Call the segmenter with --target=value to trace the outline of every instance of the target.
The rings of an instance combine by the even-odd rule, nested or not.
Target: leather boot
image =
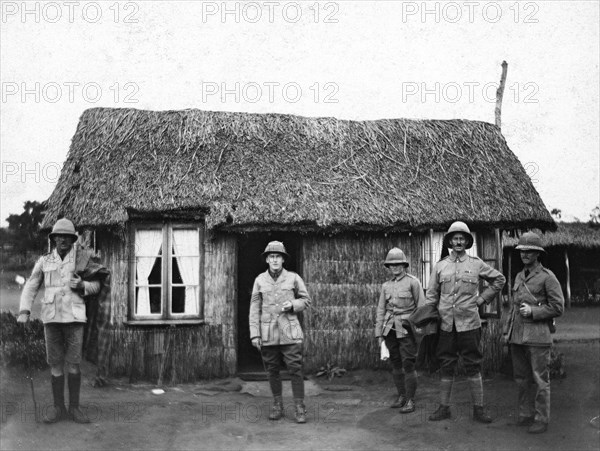
[[[483,423],[490,423],[492,422],[492,418],[488,415],[485,412],[483,406],[479,406],[475,405],[474,407],[473,405],[473,419],[476,421]]]
[[[406,394],[405,381],[405,377],[403,372],[397,372],[395,369],[392,373],[394,384],[397,388],[398,396],[396,400],[391,404],[390,408],[399,408],[403,407],[406,403],[406,399],[405,392]]]
[[[51,376],[51,382],[54,404],[44,414],[43,422],[47,423],[55,423],[64,419],[67,418],[67,412],[64,401],[64,375],[59,376]]]
[[[534,422],[528,429],[528,433],[537,434],[541,433],[545,433],[547,431],[548,427],[547,423],[538,422]]]
[[[269,414],[269,419],[274,421],[278,420],[282,418],[284,413],[283,406],[282,397],[280,396],[275,396],[274,399],[270,415]]]
[[[81,381],[81,373],[69,373],[68,376],[69,400],[69,416],[74,422],[83,424],[90,423],[90,421],[86,414],[80,409],[79,404],[79,400]]]
[[[306,411],[303,400],[295,400],[295,414],[296,422],[300,424],[302,424],[306,423]]]
[[[399,413],[403,414],[407,413],[411,413],[415,411],[415,404],[413,400],[412,399],[408,399],[405,404],[404,406],[399,409]]]
[[[430,421],[438,421],[451,418],[451,416],[450,407],[445,405],[440,404],[438,408],[429,418]]]

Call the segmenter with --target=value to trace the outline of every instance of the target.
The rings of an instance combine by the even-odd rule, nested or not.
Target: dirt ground
[[[391,376],[385,371],[354,371],[330,384],[323,380],[308,378],[307,389],[308,424],[295,425],[288,381],[284,382],[286,399],[286,418],[276,422],[268,420],[270,400],[266,382],[245,382],[233,379],[163,388],[164,394],[153,394],[154,385],[115,383],[103,388],[92,388],[88,378],[82,388],[82,404],[93,421],[85,426],[66,421],[50,425],[35,422],[29,383],[19,370],[3,368],[0,389],[1,399],[0,445],[2,449],[235,449],[430,449],[465,450],[526,449],[597,450],[600,446],[600,430],[589,422],[600,414],[600,340],[563,341],[556,346],[565,356],[567,378],[552,382],[552,421],[547,434],[531,435],[515,425],[515,384],[503,375],[485,381],[486,403],[495,420],[489,425],[476,424],[471,418],[468,390],[465,380],[458,380],[453,393],[452,419],[435,423],[426,420],[437,404],[437,379],[421,374],[417,398],[417,410],[413,414],[401,415],[388,407],[393,397]],[[35,392],[40,412],[51,400],[48,370],[35,374]],[[84,375],[93,375],[94,366],[83,366]]]

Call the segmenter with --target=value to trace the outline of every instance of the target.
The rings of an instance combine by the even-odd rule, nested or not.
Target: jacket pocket
[[[523,338],[523,343],[528,344],[551,344],[552,340],[548,326],[547,321],[545,320],[543,321],[538,321],[534,322],[524,323]]]
[[[471,294],[476,294],[478,287],[478,278],[471,276],[462,276],[461,281],[462,288],[464,292],[464,293]]]
[[[49,290],[44,293],[44,297],[41,301],[42,305],[41,311],[42,321],[44,323],[54,319],[56,312],[56,306],[54,298],[55,294],[53,290]]]
[[[261,317],[260,325],[261,335],[261,340],[264,341],[269,341],[271,337],[270,337],[271,315],[269,314],[263,314]]]
[[[303,333],[299,322],[296,316],[287,316],[287,320],[283,328],[282,327],[282,332],[285,337],[290,340],[301,340],[303,337]]]
[[[449,294],[451,293],[453,288],[452,285],[452,278],[447,276],[446,277],[442,277],[440,281],[441,289],[441,293],[444,294]]]
[[[85,322],[86,316],[86,307],[84,301],[78,296],[72,296],[71,301],[72,299],[72,308],[73,316],[75,320],[84,320]]]

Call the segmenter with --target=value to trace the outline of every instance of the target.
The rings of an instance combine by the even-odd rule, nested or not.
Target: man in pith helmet
[[[32,304],[40,288],[44,285],[44,296],[42,300],[41,318],[44,325],[47,359],[51,372],[51,382],[54,404],[48,409],[44,409],[44,422],[53,423],[68,418],[79,423],[89,423],[89,419],[79,406],[81,379],[80,365],[81,361],[86,309],[83,297],[100,293],[102,280],[107,274],[107,270],[91,260],[92,252],[75,244],[78,238],[73,223],[64,217],[56,222],[49,236],[54,245],[53,252],[43,256],[37,261],[21,295],[18,322],[26,324],[29,320]],[[64,398],[65,379],[64,374],[65,365],[68,373],[69,409],[67,413]],[[91,273],[94,280],[83,280],[81,274],[87,279]]]
[[[441,365],[440,404],[437,410],[429,418],[432,422],[451,418],[450,406],[451,394],[458,357],[462,356],[473,403],[473,418],[478,422],[489,423],[493,420],[485,413],[483,405],[483,387],[481,373],[482,354],[480,345],[481,333],[481,323],[478,309],[480,305],[491,302],[504,286],[505,278],[501,273],[476,257],[469,256],[465,251],[473,246],[473,237],[467,225],[463,222],[457,221],[452,224],[445,235],[443,241],[444,247],[452,249],[447,257],[436,263],[432,271],[426,295],[426,304],[437,305],[441,320],[440,333],[436,353]],[[490,285],[479,294],[479,279],[487,281]]]
[[[251,344],[260,351],[268,373],[269,383],[274,399],[272,410],[268,419],[279,420],[283,415],[282,384],[280,376],[281,362],[285,363],[291,378],[292,391],[295,404],[295,416],[297,423],[306,423],[306,415],[304,400],[303,359],[303,334],[297,314],[310,306],[311,301],[302,278],[298,274],[283,269],[283,264],[289,257],[282,242],[272,240],[262,254],[268,266],[267,271],[259,275],[255,280],[252,292],[249,319]]]
[[[409,263],[402,249],[395,247],[388,252],[384,264],[392,274],[392,279],[383,284],[377,309],[375,334],[379,341],[379,346],[384,340],[389,352],[392,365],[392,376],[399,395],[391,407],[398,408],[400,413],[407,413],[414,412],[415,408],[414,400],[417,387],[417,373],[415,369],[417,350],[415,337],[408,319],[411,314],[417,307],[425,303],[425,298],[422,287],[418,279],[406,272]]]
[[[524,269],[516,275],[513,291],[513,301],[509,319],[505,326],[505,333],[510,347],[514,378],[518,386],[518,426],[529,426],[528,433],[546,433],[550,417],[550,382],[548,365],[550,357],[550,349],[552,344],[551,329],[552,319],[563,314],[564,300],[560,284],[554,274],[540,263],[539,258],[545,251],[542,246],[541,238],[533,232],[527,232],[521,236],[515,249],[519,250]]]

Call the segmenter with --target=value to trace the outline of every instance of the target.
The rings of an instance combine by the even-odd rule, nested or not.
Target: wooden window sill
[[[172,326],[183,325],[199,325],[206,324],[206,321],[203,319],[183,319],[179,320],[175,319],[168,320],[129,320],[122,322],[129,326],[155,326],[168,325]]]

